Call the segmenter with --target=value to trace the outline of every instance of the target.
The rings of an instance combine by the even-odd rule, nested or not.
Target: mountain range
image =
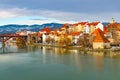
[[[14,33],[15,33],[19,31],[26,30],[34,31],[37,32],[46,27],[50,27],[52,29],[60,28],[63,24],[55,23],[45,23],[47,24],[37,25],[39,24],[29,25],[24,25],[12,24],[0,26],[0,34],[4,34],[11,33],[9,34]],[[104,26],[108,24],[109,23],[104,22],[106,23],[102,23]]]
[[[9,34],[14,33],[15,33],[19,31],[26,30],[34,31],[37,32],[46,27],[50,27],[52,29],[60,28],[63,24],[55,23],[45,23],[47,24],[37,25],[39,24],[29,25],[24,25],[12,24],[0,26],[0,34],[4,34],[11,33]]]

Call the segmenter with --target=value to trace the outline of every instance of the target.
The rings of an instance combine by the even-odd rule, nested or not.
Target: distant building
[[[72,39],[74,44],[77,44],[78,40],[81,35],[79,35],[83,32],[72,32],[68,35],[70,35],[74,38]]]
[[[120,23],[111,23],[105,26],[106,37],[110,40],[111,44],[120,44]]]
[[[86,33],[90,34],[88,33],[90,33],[90,29],[88,25],[86,25],[83,32]]]
[[[113,17],[110,21],[111,25],[113,23],[115,23],[115,21]]]
[[[103,31],[104,31],[104,27],[102,23],[98,23],[98,26],[97,24],[96,29],[99,28]]]
[[[104,33],[105,32],[102,32],[99,28],[97,29],[92,33],[96,35],[95,36],[93,39],[93,49],[101,49],[110,48],[110,42],[106,37],[105,39]]]
[[[40,31],[39,32],[42,36],[41,37],[42,43],[46,44],[47,43],[48,35],[51,31],[52,30],[48,27],[47,27],[45,28],[44,28]]]
[[[95,29],[99,28],[100,29],[103,31],[104,31],[104,27],[102,23],[98,22],[92,22],[88,24],[90,32],[91,33],[95,31]]]
[[[31,33],[32,32],[28,30],[24,30],[22,31],[16,32],[16,34],[21,35],[27,35]]]
[[[82,31],[83,33],[84,29],[88,23],[89,22],[81,22],[73,24],[74,30],[74,32],[81,32]]]
[[[62,33],[64,34],[69,33],[69,28],[70,24],[65,24],[60,28]]]

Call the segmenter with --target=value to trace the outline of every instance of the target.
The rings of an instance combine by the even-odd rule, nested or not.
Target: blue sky
[[[87,21],[91,22],[94,21],[109,22],[111,18],[114,18],[118,23],[120,20],[120,4],[119,6],[120,0],[0,0],[0,25],[13,24],[40,24],[54,22],[65,23],[69,22],[72,23],[82,21]]]

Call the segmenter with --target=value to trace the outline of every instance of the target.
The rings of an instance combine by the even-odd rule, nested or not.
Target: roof
[[[49,32],[53,33],[51,34],[57,34],[57,30],[53,30]]]
[[[104,32],[99,28],[96,28],[98,29],[94,29],[96,30],[91,33],[92,34],[96,34],[100,33],[104,35],[106,33]]]
[[[92,22],[87,24],[89,25],[87,26],[92,26],[90,25],[95,26],[96,26],[101,22]]]
[[[106,42],[104,43],[109,42],[111,42],[106,38],[105,38],[103,33],[99,32],[98,32],[95,37],[93,41],[94,42]]]
[[[69,28],[69,25],[71,24],[66,24],[68,23],[64,24],[63,25],[61,28]]]
[[[52,30],[48,27],[47,27],[43,29],[42,28],[41,32],[50,32]]]
[[[72,32],[68,35],[76,36],[80,35],[81,32]]]
[[[120,23],[111,23],[105,26],[105,31],[108,32],[110,31],[107,29],[112,28],[114,28],[119,31],[120,31]]]
[[[73,24],[73,26],[84,25],[88,24],[88,22],[81,22]]]

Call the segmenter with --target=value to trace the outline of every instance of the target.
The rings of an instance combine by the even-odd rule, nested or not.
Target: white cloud
[[[2,19],[7,18],[16,17],[17,15],[13,13],[6,11],[0,11],[0,18],[4,18]]]
[[[60,24],[65,23],[76,23],[73,21],[62,21],[56,20],[50,19],[52,20],[48,19],[50,20],[42,20],[44,21],[38,20],[30,20],[18,21],[20,22],[16,21],[12,23],[8,23],[11,24],[23,24],[23,25],[27,23],[29,25],[38,24],[51,23],[62,23]]]
[[[66,23],[71,22],[71,23],[79,21],[99,21],[103,22],[103,21],[107,22],[110,21],[111,18],[115,18],[115,20],[119,22],[120,20],[119,15],[120,17],[120,13],[115,12],[107,13],[103,12],[105,13],[87,14],[89,13],[81,13],[65,12],[58,11],[46,10],[31,10],[24,8],[23,9],[17,8],[11,8],[13,9],[8,9],[4,10],[0,9],[0,17],[1,19],[14,18],[14,17],[16,18],[28,16],[28,17],[31,16],[37,16],[38,18],[35,20],[30,20],[15,22],[13,23],[20,24],[40,24],[52,22],[55,22],[64,23],[62,22]],[[39,20],[39,15],[40,17],[44,17],[46,19],[42,20]]]

